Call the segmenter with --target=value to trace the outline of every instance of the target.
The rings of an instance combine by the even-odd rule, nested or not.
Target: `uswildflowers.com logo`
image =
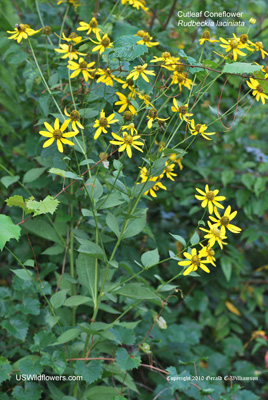
[[[41,375],[33,374],[16,374],[15,378],[16,378],[17,381],[79,381],[83,380],[83,377],[81,376],[74,376],[76,375],[71,376],[67,376],[63,375],[64,376],[55,375],[51,375],[39,374]]]

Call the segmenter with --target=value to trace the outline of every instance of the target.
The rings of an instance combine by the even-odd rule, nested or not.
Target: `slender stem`
[[[45,26],[45,25],[42,18],[38,2],[38,0],[35,0],[35,1],[37,12],[43,29]],[[52,46],[53,46],[52,39],[51,41],[50,37],[47,38],[49,42],[51,45]]]

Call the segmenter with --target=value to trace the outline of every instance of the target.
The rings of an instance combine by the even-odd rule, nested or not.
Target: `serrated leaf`
[[[118,365],[122,371],[126,371],[131,370],[138,367],[140,365],[141,361],[141,360],[140,356],[135,356],[131,355],[127,352],[125,348],[121,348],[117,350],[116,355],[116,361]]]
[[[12,239],[16,239],[18,241],[20,234],[21,228],[13,223],[13,222],[10,217],[9,217],[5,215],[0,215],[0,250],[2,251],[6,243]]]
[[[148,49],[146,45],[137,45],[137,43],[140,39],[140,37],[130,35],[126,35],[119,38],[115,40],[113,52],[112,51],[111,57],[115,57],[128,61],[134,60],[136,58],[148,52]]]
[[[42,373],[43,368],[40,364],[39,361],[40,361],[39,357],[33,356],[35,357],[30,356],[30,359],[28,355],[28,358],[24,358],[19,361],[19,363],[18,363],[21,374],[36,374],[38,375]]]
[[[170,373],[169,378],[170,387],[173,394],[176,390],[180,390],[184,392],[185,392],[185,390],[189,389],[191,385],[191,376],[189,372],[185,370],[178,374],[176,368],[174,367],[170,367],[166,370]]]
[[[50,214],[54,214],[58,206],[59,202],[56,198],[55,200],[52,196],[48,196],[43,200],[38,201],[34,200],[28,200],[26,203],[27,209],[31,212],[35,213],[34,214],[33,216],[50,213]]]
[[[4,320],[1,324],[2,328],[6,329],[9,335],[10,335],[22,341],[24,341],[26,337],[28,330],[29,325],[23,318],[18,315],[18,316],[11,317],[9,320]]]
[[[10,379],[12,371],[12,368],[8,359],[4,357],[0,356],[0,384],[6,380]]]
[[[33,382],[27,382],[24,389],[22,386],[16,385],[12,393],[13,398],[17,400],[30,400],[28,399],[35,400],[40,400],[43,391],[42,387],[38,384]]]
[[[92,362],[87,363],[83,361],[77,361],[75,364],[75,371],[76,375],[81,376],[82,376],[85,381],[89,384],[90,384],[101,378],[103,369],[101,362],[96,360],[90,361]]]
[[[152,265],[154,265],[158,263],[160,259],[159,253],[157,247],[155,250],[149,251],[148,251],[141,256],[141,261],[144,267],[148,267]]]
[[[256,64],[246,63],[238,62],[234,62],[236,63],[225,64],[222,73],[241,74],[251,74],[261,69],[261,66]]]

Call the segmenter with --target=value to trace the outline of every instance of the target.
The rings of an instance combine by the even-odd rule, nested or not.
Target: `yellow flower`
[[[96,39],[97,37],[98,42],[94,41],[91,39],[90,39],[93,43],[98,44],[92,50],[92,52],[99,51],[100,55],[101,54],[108,48],[110,48],[114,45],[113,44],[107,34],[103,34],[105,35],[101,38],[100,34],[97,31],[96,35]]]
[[[250,24],[255,24],[256,23],[256,19],[254,18],[250,18],[249,20]]]
[[[72,32],[67,38],[63,32],[62,35],[64,37],[60,37],[60,36],[56,34],[60,39],[68,42],[74,42],[72,43],[77,44],[81,42],[82,41],[82,37],[77,35],[75,32]]]
[[[151,47],[159,45],[159,42],[152,42],[150,41],[154,38],[150,36],[149,33],[143,31],[144,33],[141,40],[138,41],[137,44],[142,45],[146,45],[147,47]],[[139,34],[138,36],[140,36]]]
[[[74,59],[76,60],[78,59],[78,55],[82,55],[84,56],[87,54],[79,52],[75,49],[74,45],[70,44],[71,45],[64,44],[60,44],[60,49],[54,49],[56,52],[64,54],[61,58],[64,59],[69,57],[71,61],[72,60]]]
[[[196,199],[200,200],[202,201],[201,206],[201,207],[205,208],[208,204],[208,209],[210,214],[214,213],[213,212],[213,205],[215,206],[215,210],[218,207],[224,209],[224,208],[219,202],[219,201],[223,201],[227,198],[223,196],[216,196],[219,192],[219,190],[215,190],[213,191],[209,190],[209,186],[207,184],[205,187],[205,192],[204,192],[198,188],[195,189],[203,196],[197,195],[195,195]]]
[[[152,124],[154,120],[166,121],[166,120],[170,118],[165,118],[167,119],[160,118],[158,117],[158,113],[156,109],[155,108],[151,108],[153,109],[150,109],[148,114],[147,116],[148,120],[147,125],[150,130],[152,128]]]
[[[232,52],[234,61],[236,61],[238,55],[245,56],[246,56],[246,53],[244,53],[239,49],[242,49],[246,47],[245,44],[241,43],[240,39],[235,36],[237,35],[233,34],[234,38],[233,39],[229,39],[227,40],[220,37],[220,41],[225,44],[221,44],[219,45],[223,48],[225,48],[225,52],[233,51]]]
[[[204,237],[210,240],[208,241],[209,247],[213,247],[216,241],[218,243],[221,249],[223,249],[223,244],[226,245],[228,244],[222,241],[227,238],[219,228],[215,225],[212,225],[209,220],[207,223],[208,223],[210,229],[208,230],[204,228],[200,227],[200,229],[208,233]]]
[[[62,3],[68,3],[72,5],[73,5],[73,6],[76,12],[77,10],[77,9],[80,5],[78,1],[79,0],[59,0],[57,3],[57,5],[60,5]]]
[[[216,262],[215,256],[214,258],[215,252],[210,246],[203,246],[200,242],[199,244],[201,245],[202,249],[200,250],[200,254],[203,254],[205,258],[206,256],[207,261],[209,261],[212,265],[216,267],[215,260]]]
[[[188,122],[190,122],[190,126],[189,127],[191,135],[197,135],[198,133],[202,135],[202,137],[203,137],[208,140],[212,140],[206,136],[209,135],[213,135],[217,132],[205,132],[207,128],[208,127],[204,124],[199,124],[195,125],[195,121],[193,120],[192,120]]]
[[[172,153],[171,155],[170,153],[169,159],[174,162],[178,164],[181,171],[183,168],[183,166],[181,160],[182,162],[183,157],[179,157],[177,160],[178,155],[176,153]]]
[[[96,75],[100,75],[100,76],[97,80],[97,82],[102,82],[107,86],[113,86],[113,80],[117,80],[117,79],[112,73],[109,67],[105,69],[99,69],[96,71]]]
[[[159,177],[153,177],[148,180],[150,181],[157,181],[154,185],[153,187],[148,190],[144,192],[144,195],[148,195],[149,194],[153,197],[157,197],[157,196],[156,192],[160,189],[167,190],[167,188],[159,181]]]
[[[128,3],[128,4],[133,6],[133,7],[138,9],[139,11],[139,8],[143,9],[144,11],[148,11],[148,7],[146,7],[146,3],[145,0],[121,0],[121,3],[124,5]]]
[[[126,129],[128,131],[130,130],[131,135],[134,135],[134,133],[138,134],[138,133],[135,127],[134,123],[130,123],[129,125],[124,125],[123,124],[122,129]]]
[[[95,63],[96,62],[87,63],[81,56],[78,63],[69,60],[69,65],[66,67],[74,71],[70,76],[70,78],[74,78],[80,74],[82,71],[82,74],[86,82],[87,82],[89,78],[92,79],[93,79],[93,77],[90,73],[95,71],[94,67],[93,69],[91,68]]]
[[[137,146],[142,146],[145,144],[142,142],[137,140],[142,136],[138,135],[132,136],[126,133],[123,133],[123,137],[121,137],[116,134],[112,132],[112,135],[116,140],[109,141],[111,142],[109,143],[120,146],[118,150],[120,152],[126,150],[128,157],[131,158],[132,156],[132,151],[131,147],[133,147],[141,152],[143,152],[144,151]]]
[[[98,23],[96,19],[96,18],[93,17],[89,23],[83,22],[79,22],[80,27],[76,29],[79,31],[82,31],[87,30],[86,34],[89,35],[92,31],[95,35],[100,32],[101,30],[102,29],[98,28]]]
[[[258,81],[252,78],[250,78],[250,82],[248,81],[246,82],[248,86],[252,89],[253,89],[253,93],[252,91],[253,96],[256,96],[256,100],[259,101],[261,98],[262,104],[265,104],[265,99],[268,99],[268,97],[264,92],[264,91]]]
[[[117,120],[112,119],[114,118],[115,114],[112,114],[108,117],[105,116],[105,113],[103,109],[100,114],[100,118],[99,120],[95,120],[95,124],[93,126],[95,129],[96,127],[98,128],[96,132],[95,133],[94,138],[95,140],[99,137],[102,132],[106,134],[107,132],[106,128],[110,128],[110,124],[113,124],[119,121]]]
[[[22,24],[16,24],[15,26],[15,30],[13,31],[7,31],[7,33],[12,33],[13,35],[7,38],[9,39],[13,39],[17,41],[17,43],[20,43],[22,39],[27,39],[29,35],[30,36],[31,36],[41,31],[42,28],[38,30],[34,31],[36,30],[31,29],[29,25],[20,23]]]
[[[256,51],[260,51],[261,53],[262,59],[266,58],[264,57],[268,55],[268,52],[264,50],[263,49],[263,43],[261,42],[251,43],[253,42],[248,41],[250,44],[254,46]]]
[[[174,97],[173,99],[173,106],[171,106],[171,110],[174,112],[178,112],[179,114],[180,119],[185,121],[188,122],[189,118],[186,117],[190,117],[194,114],[188,113],[188,104],[182,106],[178,106],[177,100]]]
[[[204,256],[200,251],[197,256],[197,250],[194,248],[191,253],[191,254],[187,252],[182,253],[187,260],[182,261],[178,262],[178,265],[188,267],[183,273],[183,275],[187,275],[193,271],[197,271],[198,267],[204,270],[205,272],[210,273],[210,271],[206,265],[204,264],[210,262],[207,260],[203,260],[201,259],[205,257]]]
[[[177,174],[173,171],[175,166],[174,162],[173,164],[169,164],[167,161],[165,164],[165,168],[162,175],[161,176],[161,177],[165,175],[163,174],[166,174],[166,177],[173,181],[174,181],[174,180],[173,176],[177,176]]]
[[[221,217],[217,209],[215,209],[215,214],[217,218],[210,216],[209,218],[213,221],[215,226],[221,226],[221,230],[224,235],[226,234],[226,228],[232,232],[235,233],[240,233],[242,229],[234,225],[230,224],[230,221],[234,219],[237,214],[237,210],[231,213],[231,206],[229,205],[226,209],[223,216]]]
[[[179,84],[180,92],[184,86],[185,87],[189,90],[191,90],[191,86],[195,85],[190,78],[189,80],[188,78],[188,74],[186,73],[180,73],[176,71],[175,70],[173,74],[171,77],[171,85],[175,84]]]
[[[141,169],[140,173],[141,183],[142,183],[146,182],[149,178],[149,172],[146,167],[138,167]]]
[[[70,121],[72,126],[73,131],[79,131],[78,128],[79,127],[80,129],[84,129],[83,125],[79,122],[80,118],[80,114],[77,110],[73,110],[70,114],[68,113],[66,108],[65,106],[64,113],[69,119],[67,121],[69,125]]]
[[[147,94],[145,94],[137,93],[139,98],[142,100],[143,100],[144,103],[146,107],[153,107],[152,103],[150,101],[151,99],[149,95]]]
[[[46,137],[50,138],[43,144],[43,148],[45,148],[53,144],[53,143],[56,139],[58,149],[61,153],[63,152],[63,148],[62,143],[74,146],[74,143],[66,139],[67,138],[73,137],[77,135],[78,131],[63,133],[66,129],[69,123],[70,122],[66,119],[60,128],[59,123],[59,119],[57,118],[54,123],[54,130],[51,125],[46,122],[44,122],[45,128],[46,126],[47,131],[39,131],[39,134],[45,137]]]
[[[130,71],[132,72],[127,76],[127,80],[128,79],[132,78],[134,81],[138,79],[140,75],[141,75],[143,79],[147,82],[149,82],[147,75],[155,76],[155,73],[152,71],[150,71],[146,70],[146,69],[148,65],[146,62],[146,64],[137,66],[134,67],[134,70]]]
[[[162,57],[154,56],[153,55],[153,60],[149,61],[152,63],[161,62],[163,62],[167,63],[173,61],[173,59],[170,53],[168,52],[163,52],[161,56]]]
[[[202,45],[205,43],[203,42],[208,42],[213,43],[218,42],[220,41],[213,39],[212,41],[210,33],[207,29],[206,31],[204,31],[201,37],[201,39],[199,39],[199,44]]]
[[[265,66],[262,66],[261,71],[265,73],[265,79],[267,79],[268,77],[268,66],[264,67]]]
[[[120,113],[124,111],[128,108],[134,116],[135,113],[136,115],[136,110],[132,104],[130,99],[125,96],[121,93],[120,92],[116,92],[120,100],[116,102],[115,101],[115,105],[119,105],[121,106],[118,112]]]

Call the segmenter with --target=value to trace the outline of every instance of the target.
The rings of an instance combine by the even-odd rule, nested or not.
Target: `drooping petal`
[[[55,139],[54,137],[50,138],[49,140],[45,141],[44,145],[43,143],[43,148],[45,148],[53,144],[53,143]]]

